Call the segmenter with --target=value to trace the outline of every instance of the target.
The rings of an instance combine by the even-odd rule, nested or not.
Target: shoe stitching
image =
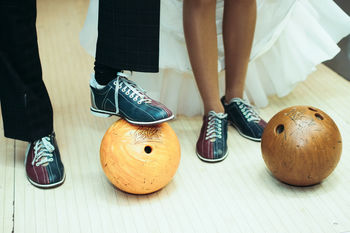
[[[36,176],[36,178],[39,182],[39,177],[36,171],[36,167],[34,165],[33,169]],[[32,156],[32,161],[34,159],[32,155],[31,158]],[[33,150],[35,149],[33,148],[32,148]],[[32,151],[32,153],[33,153],[33,152]],[[31,162],[31,161],[30,160],[30,162]]]
[[[60,169],[60,165],[59,167],[57,156],[55,160],[55,161],[58,172],[60,176],[60,179],[62,179],[62,175]]]
[[[242,119],[243,117],[244,120],[245,121],[245,118],[243,114],[240,110],[238,106],[239,105],[234,105],[234,107],[238,108],[238,111]],[[250,132],[250,133],[254,134],[252,132],[253,130],[248,123],[245,122],[245,123],[248,128],[249,128]],[[236,124],[237,126],[240,124]]]
[[[49,164],[46,168],[48,173],[49,184],[50,182],[51,184],[50,177],[53,177],[53,173],[50,165]]]
[[[144,112],[148,115],[154,120],[156,119],[150,114],[146,111],[141,108],[137,107],[136,108]],[[131,103],[133,103],[129,101],[126,97],[122,95],[122,96],[127,102]]]
[[[107,109],[106,106],[107,102],[111,103],[114,107],[116,110],[116,106],[110,99],[110,94],[109,92],[115,89],[111,87],[110,85],[108,90],[104,92],[105,95],[103,100],[102,101],[102,108]],[[139,107],[136,106],[134,107],[144,112],[148,115],[154,120],[157,119],[153,117],[153,116],[143,109]],[[121,94],[120,96],[129,103],[131,103],[131,105],[134,105],[134,102],[129,101],[125,96]],[[153,106],[149,104],[150,105],[146,105],[153,110],[158,110],[160,109],[156,107],[158,106]],[[119,109],[124,115],[131,119],[134,119],[120,109]],[[119,113],[115,111],[114,111],[117,115]],[[162,107],[161,110],[163,110]],[[96,103],[95,105],[97,106]]]

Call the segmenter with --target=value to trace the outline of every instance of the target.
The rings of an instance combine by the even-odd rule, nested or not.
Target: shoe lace
[[[219,139],[223,138],[222,137],[222,125],[221,127],[222,119],[224,118],[228,115],[226,114],[220,113],[216,113],[210,112],[209,114],[208,121],[208,125],[207,127],[205,140],[209,140],[214,141],[218,138]]]
[[[249,102],[239,99],[235,99],[232,101],[236,102],[240,109],[242,113],[248,122],[252,122],[251,121],[255,122],[259,122],[261,119],[256,108],[248,103]]]
[[[34,142],[35,146],[34,147],[34,158],[32,162],[32,165],[40,166],[41,165],[53,161],[53,153],[52,153],[55,149],[55,148],[50,141],[50,137],[46,136]]]
[[[153,101],[145,94],[145,90],[140,87],[134,82],[128,79],[128,75],[121,72],[117,72],[117,78],[114,82],[115,87],[116,85],[115,94],[116,112],[119,112],[118,103],[118,94],[120,89],[123,92],[138,104],[146,103],[150,103]]]

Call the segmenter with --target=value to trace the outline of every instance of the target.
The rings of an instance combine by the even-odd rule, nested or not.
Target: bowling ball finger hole
[[[284,126],[285,125],[281,124],[277,126],[275,131],[276,131],[277,134],[281,134],[284,130]]]
[[[318,113],[316,113],[315,116],[317,119],[322,120],[324,119],[323,116]]]
[[[308,109],[312,111],[317,112],[317,110],[311,107],[308,107]]]
[[[152,147],[150,146],[145,146],[144,150],[146,154],[150,154],[152,151]]]

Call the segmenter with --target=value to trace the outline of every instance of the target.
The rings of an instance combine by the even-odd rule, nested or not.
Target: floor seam
[[[13,211],[12,220],[13,224],[12,229],[12,233],[14,233],[15,219],[15,188],[16,184],[15,186],[16,179],[15,175],[16,175],[15,169],[16,165],[16,141],[14,141],[14,163],[13,168],[14,166],[13,181]]]

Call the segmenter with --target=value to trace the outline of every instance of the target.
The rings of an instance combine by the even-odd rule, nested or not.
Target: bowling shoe
[[[215,113],[214,111],[210,111],[207,116],[203,116],[203,123],[198,140],[196,146],[196,152],[198,157],[202,160],[208,162],[216,162],[221,161],[226,158],[228,154],[227,143],[227,114],[221,113]]]
[[[124,73],[118,72],[117,77],[106,85],[100,88],[93,76],[90,81],[91,95],[91,109],[92,114],[102,117],[109,117],[112,115],[120,116],[130,123],[138,125],[149,125],[158,124],[175,118],[172,112],[162,104],[154,100],[147,96],[146,92],[135,83],[127,78],[128,77]]]
[[[226,103],[225,98],[226,97],[222,97],[221,100],[222,104],[224,105],[225,111],[228,115],[228,121],[232,126],[236,128],[240,135],[251,140],[256,141],[261,141],[261,137],[264,129],[267,123],[260,117],[254,107],[247,102],[239,98],[235,98],[231,99],[229,103]]]
[[[29,144],[26,152],[25,159],[25,165],[27,177],[30,183],[37,187],[42,188],[52,188],[60,185],[64,182],[65,178],[64,166],[63,165],[60,157],[60,153],[57,144],[54,132],[52,134],[35,141]]]

